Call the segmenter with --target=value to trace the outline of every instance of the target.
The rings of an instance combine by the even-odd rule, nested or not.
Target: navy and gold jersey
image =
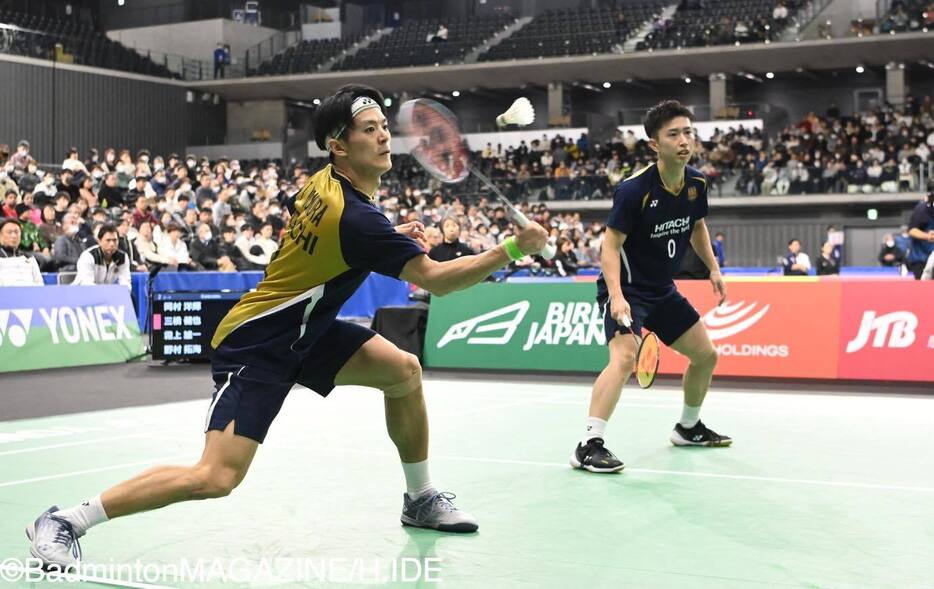
[[[614,195],[614,201],[607,225],[627,235],[620,252],[621,262],[620,283],[624,290],[637,290],[653,292],[673,289],[673,277],[679,269],[686,250],[690,247],[690,237],[695,223],[706,216],[708,211],[706,178],[700,171],[690,166],[686,166],[684,186],[678,194],[670,193],[661,182],[657,165],[651,164],[625,180],[619,185]],[[605,291],[605,283],[601,273],[598,288]]]
[[[245,294],[221,322],[214,335],[212,345],[216,350],[222,343],[227,352],[247,351],[261,363],[275,365],[276,357],[262,358],[268,349],[270,357],[287,349],[300,354],[307,352],[335,319],[341,307],[363,282],[371,271],[397,278],[407,262],[424,251],[414,240],[397,232],[371,200],[329,165],[311,177],[306,185],[294,198],[291,218],[280,241],[280,246],[255,291]]]

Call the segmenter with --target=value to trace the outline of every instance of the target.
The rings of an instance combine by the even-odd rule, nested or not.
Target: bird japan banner
[[[881,380],[934,382],[934,304],[934,281],[805,279],[729,280],[727,301],[720,307],[708,281],[678,281],[678,290],[695,306],[720,357],[715,375],[754,377]],[[509,283],[484,285],[432,300],[425,352],[426,364],[431,367],[598,372],[609,360],[602,331],[602,309],[594,303],[595,285],[583,283]],[[688,365],[687,359],[666,346],[663,350],[659,373],[680,375]]]

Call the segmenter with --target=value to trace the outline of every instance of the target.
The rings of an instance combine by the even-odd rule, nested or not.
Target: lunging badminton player
[[[294,383],[299,383],[326,397],[337,384],[375,387],[383,392],[388,433],[398,449],[407,486],[401,516],[402,524],[453,532],[477,531],[477,520],[452,505],[453,494],[436,491],[428,470],[428,425],[419,360],[363,326],[336,320],[337,312],[372,271],[407,280],[437,295],[473,286],[517,256],[539,252],[546,245],[547,233],[534,222],[501,246],[480,254],[440,263],[425,256],[423,226],[416,222],[394,228],[373,201],[382,175],[391,168],[390,139],[382,94],[366,86],[346,86],[320,104],[315,119],[316,144],[330,152],[331,163],[313,176],[293,200],[293,213],[279,250],[254,293],[247,293],[223,320],[214,334],[212,368],[216,389],[205,423],[206,439],[202,459],[193,466],[158,466],[79,505],[62,511],[52,506],[27,528],[33,555],[49,565],[68,565],[79,553],[78,539],[92,526],[111,519],[184,501],[227,496],[244,478],[256,451]],[[349,421],[348,432],[359,425]]]
[[[711,246],[710,237],[704,219],[707,214],[707,184],[703,173],[687,165],[695,143],[692,113],[678,102],[671,100],[662,102],[647,112],[643,123],[651,147],[657,154],[657,161],[622,182],[616,190],[601,253],[602,272],[597,283],[597,299],[603,308],[606,338],[609,349],[609,362],[594,384],[585,433],[570,458],[571,466],[595,472],[614,472],[622,470],[624,465],[604,444],[605,427],[619,399],[624,383],[633,372],[637,348],[635,339],[623,325],[624,316],[630,319],[634,333],[640,334],[643,326],[652,331],[667,345],[687,357],[690,363],[683,377],[684,399],[683,412],[671,435],[671,442],[677,446],[728,446],[732,440],[709,429],[698,418],[717,360],[717,353],[696,310],[677,290],[672,278],[679,268],[687,247],[692,247],[711,272],[710,281],[722,304],[726,296],[726,289]]]

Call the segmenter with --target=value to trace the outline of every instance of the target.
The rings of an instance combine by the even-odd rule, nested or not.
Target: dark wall
[[[109,30],[166,24],[184,21],[188,16],[186,0],[132,0],[125,2],[124,6],[117,6],[116,0],[100,0],[99,9],[99,22],[101,30]]]
[[[33,155],[42,163],[60,163],[68,146],[77,146],[82,154],[91,147],[102,149],[109,146],[134,150],[147,148],[156,153],[181,152],[187,144],[199,144],[203,141],[191,141],[192,135],[209,138],[211,143],[222,141],[225,123],[224,104],[214,105],[212,101],[187,103],[185,88],[174,85],[0,60],[0,79],[4,80],[3,104],[5,115],[0,118],[0,143],[14,144],[23,138],[31,142]]]

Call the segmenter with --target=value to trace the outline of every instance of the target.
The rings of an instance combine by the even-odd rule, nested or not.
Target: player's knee
[[[243,478],[237,470],[230,468],[208,467],[200,466],[193,469],[193,483],[191,491],[193,499],[204,499],[225,497],[231,494]]]
[[[613,368],[619,372],[624,379],[628,377],[635,369],[635,353],[628,350],[615,354],[610,364]]]
[[[403,352],[400,360],[395,369],[391,383],[382,389],[384,393],[388,398],[399,398],[404,397],[419,389],[421,385],[422,377],[422,370],[418,357],[410,353]]]
[[[710,346],[703,349],[695,354],[693,358],[691,358],[691,363],[698,366],[712,368],[716,366],[718,359],[718,353],[714,347]]]

